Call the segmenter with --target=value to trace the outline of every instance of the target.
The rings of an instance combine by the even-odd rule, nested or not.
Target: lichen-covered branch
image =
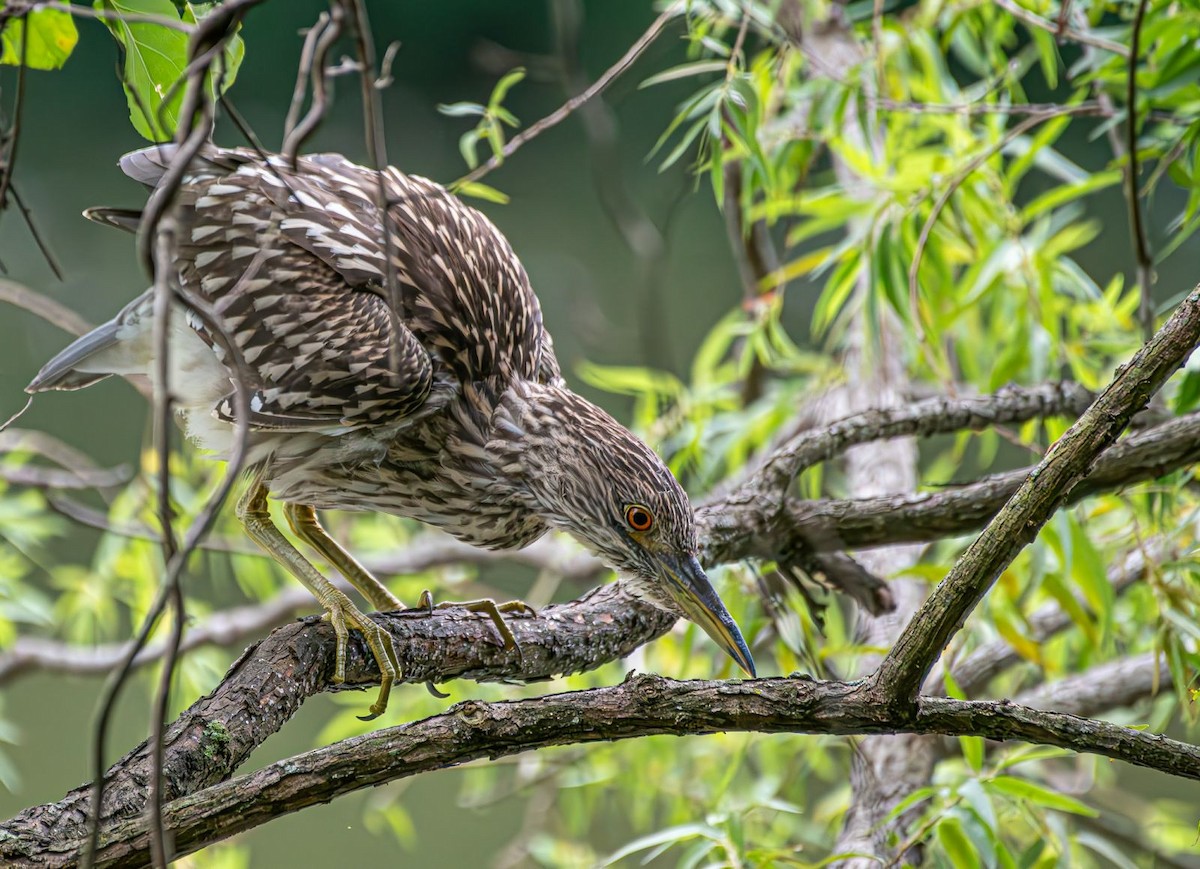
[[[968,548],[908,626],[871,680],[880,697],[898,710],[915,701],[918,692],[935,661],[1004,568],[1018,555],[1094,466],[1099,456],[1116,441],[1128,424],[1200,342],[1200,288],[1196,288],[1180,304],[1165,324],[1119,373],[1095,402],[1052,448],[976,540]]]
[[[781,499],[778,493],[746,485],[704,504],[697,512],[703,558],[709,565],[753,557],[773,558],[778,552],[807,547],[816,552],[867,548],[906,542],[927,542],[970,533],[983,527],[1012,496],[1035,469],[1025,468],[938,491],[863,499]],[[1116,491],[1128,485],[1151,480],[1200,462],[1200,413],[1192,413],[1133,434],[1103,451],[1086,476],[1073,482],[1059,505],[1071,504],[1095,494]]]
[[[456,609],[403,611],[374,616],[393,634],[405,682],[446,681],[453,679],[538,681],[593,668],[627,655],[639,646],[668,631],[675,617],[625,595],[618,585],[606,585],[572,604],[545,607],[536,617],[507,617],[521,651],[506,650],[488,618]],[[215,692],[191,705],[164,733],[164,799],[171,800],[227,779],[249,756],[252,751],[291,718],[305,699],[330,687],[335,642],[331,626],[314,618],[282,627],[250,649],[235,663]],[[67,853],[77,848],[86,828],[91,786],[85,784],[54,804],[32,808],[0,825],[0,866],[26,853]],[[114,764],[106,775],[107,785],[100,815],[103,828],[120,818],[140,813],[146,802],[145,784],[152,765],[145,742]],[[357,633],[351,636],[345,684],[350,687],[378,684],[379,672]]]
[[[357,737],[272,764],[247,776],[213,786],[168,803],[163,816],[179,853],[187,853],[280,816],[370,786],[483,758],[497,758],[544,747],[660,735],[704,734],[722,731],[845,734],[905,732],[954,736],[974,733],[994,740],[1020,740],[1093,753],[1191,779],[1200,779],[1200,748],[1154,734],[1001,701],[959,701],[926,697],[912,720],[899,727],[861,685],[782,678],[740,682],[679,682],[652,676],[636,676],[617,686],[501,703],[467,701],[431,718]],[[102,837],[99,866],[138,867],[146,861],[147,837],[144,819],[136,814],[109,821]],[[35,863],[11,837],[0,842],[0,857],[10,866],[64,866],[70,863],[70,831],[60,831]]]

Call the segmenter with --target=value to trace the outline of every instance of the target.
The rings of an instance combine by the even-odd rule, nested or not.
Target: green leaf
[[[24,65],[32,69],[49,70],[61,68],[71,54],[78,40],[78,33],[72,15],[64,9],[42,7],[29,12],[24,16],[11,18],[0,34],[1,48],[0,63],[11,65]],[[22,58],[22,48],[26,50]]]
[[[984,742],[983,737],[965,735],[957,737],[965,760],[972,770],[978,773],[982,770],[984,763]]]
[[[1084,531],[1080,523],[1072,519],[1069,523],[1073,554],[1071,569],[1072,576],[1084,595],[1101,628],[1102,637],[1107,635],[1111,629],[1114,600],[1114,593],[1108,578],[1103,558]]]
[[[179,123],[179,111],[187,84],[182,77],[188,61],[189,34],[171,25],[172,21],[193,26],[216,7],[215,3],[185,3],[180,10],[169,0],[94,0],[94,7],[105,14],[103,21],[121,47],[124,55],[121,77],[130,110],[131,123],[142,136],[152,141],[166,141],[172,138]],[[213,64],[204,82],[209,98],[214,100],[234,83],[244,55],[244,42],[236,32],[226,42],[221,56]],[[125,20],[124,15],[155,16],[163,19],[163,23]]]
[[[1189,412],[1195,408],[1200,401],[1200,372],[1188,370],[1185,374],[1174,397],[1173,410],[1176,415],[1181,415]]]
[[[985,782],[986,787],[1013,798],[1026,800],[1036,805],[1055,810],[1091,817],[1096,817],[1099,813],[1085,804],[1075,799],[1024,779],[1006,775],[999,775]]]
[[[954,866],[965,867],[978,866],[981,862],[975,849],[965,832],[961,821],[958,817],[951,815],[941,819],[936,827],[937,838],[939,843]]]
[[[215,83],[211,75],[206,82],[210,96],[215,99],[218,95],[226,92],[234,83],[245,53],[244,41],[238,32],[226,41],[221,59],[213,67],[213,71],[219,78]],[[182,11],[182,20],[186,23],[194,25],[213,11],[220,4],[216,2],[187,2]]]
[[[499,110],[509,90],[525,78],[526,72],[524,68],[519,67],[511,70],[500,79],[494,88],[490,97],[488,107],[493,112]]]
[[[454,192],[465,196],[469,196],[500,204],[508,204],[510,197],[506,194],[488,185],[478,182],[468,182],[455,187]]]
[[[450,104],[437,104],[437,111],[445,116],[456,117],[481,116],[485,114],[486,108],[481,104],[470,102],[457,102]]]
[[[633,854],[659,846],[675,844],[698,837],[703,837],[715,840],[720,840],[720,832],[705,824],[692,823],[668,828],[639,838],[627,844],[610,855],[600,866],[611,866]]]
[[[688,77],[714,72],[724,72],[727,67],[726,61],[714,61],[710,60],[682,64],[649,77],[639,84],[638,88],[647,88],[655,85]]]
[[[139,134],[151,141],[166,141],[172,138],[179,121],[178,114],[183,95],[183,86],[176,87],[187,62],[188,35],[180,30],[154,23],[124,21],[125,14],[152,15],[180,21],[180,15],[170,0],[94,0],[94,8],[107,14],[103,22],[123,49],[122,83],[127,96],[132,124]]]
[[[1094,174],[1076,183],[1054,187],[1045,193],[1036,197],[1023,209],[1021,217],[1024,222],[1029,223],[1036,217],[1055,208],[1100,190],[1121,182],[1123,175],[1122,171],[1115,169]]]

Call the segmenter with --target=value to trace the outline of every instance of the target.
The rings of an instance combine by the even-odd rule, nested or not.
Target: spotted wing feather
[[[434,378],[429,354],[383,297],[360,282],[352,282],[283,232],[282,225],[307,208],[303,203],[264,196],[261,172],[273,173],[251,153],[209,150],[191,168],[178,195],[180,229],[177,258],[181,283],[208,301],[238,350],[234,360],[197,316],[191,323],[233,373],[239,371],[250,390],[251,424],[260,428],[303,428],[354,427],[384,424],[410,414],[426,401]],[[157,148],[135,153],[121,162],[129,174],[148,184],[156,183],[172,155],[170,149]],[[231,419],[235,409],[231,395],[215,407],[217,415]]]
[[[281,222],[282,233],[331,267],[353,285],[364,285],[388,296],[389,277],[394,284],[394,299],[389,299],[417,339],[462,382],[538,377],[543,370],[557,372],[557,366],[528,277],[506,239],[487,218],[433,182],[390,168],[378,174],[333,153],[302,157],[294,174],[281,157],[240,171],[257,175],[263,192],[290,215]],[[380,182],[389,205],[390,239],[385,243],[377,202]],[[386,258],[390,252],[392,263],[390,276]]]

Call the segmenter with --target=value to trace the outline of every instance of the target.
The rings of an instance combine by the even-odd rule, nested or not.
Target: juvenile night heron
[[[688,497],[655,453],[601,409],[570,391],[563,379],[527,275],[506,239],[487,218],[434,183],[390,168],[381,175],[389,206],[387,243],[377,202],[379,175],[334,154],[307,155],[297,160],[209,146],[192,162],[176,195],[178,238],[174,278],[189,293],[206,301],[236,345],[225,347],[194,309],[171,318],[168,386],[189,438],[218,457],[228,457],[234,437],[234,378],[240,375],[249,395],[250,483],[236,510],[248,534],[302,582],[326,609],[337,636],[335,682],[344,677],[347,628],[362,631],[383,677],[371,718],[383,712],[400,667],[390,637],[315,568],[271,522],[266,499],[280,499],[291,530],[344,576],[376,610],[400,609],[400,601],[321,528],[317,509],[382,511],[423,521],[476,546],[498,549],[524,547],[553,527],[567,531],[623,576],[630,591],[699,625],[751,676],[755,667],[742,635],[697,561],[696,533]],[[109,321],[70,345],[40,371],[26,391],[80,389],[111,374],[155,374],[151,291],[146,291]],[[159,145],[123,157],[122,171],[156,192],[177,149]],[[474,600],[464,605],[492,616],[507,645],[515,642],[498,611],[525,606]],[[136,230],[139,212],[96,208],[88,217]]]

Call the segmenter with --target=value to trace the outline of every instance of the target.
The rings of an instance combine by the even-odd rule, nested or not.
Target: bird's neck
[[[604,411],[564,387],[525,381],[510,385],[500,396],[491,420],[487,451],[499,478],[513,486],[513,494],[552,525],[562,526],[565,518],[555,515],[566,491],[576,484],[574,471],[582,456],[581,445],[595,443],[602,436],[595,421],[608,418]]]

